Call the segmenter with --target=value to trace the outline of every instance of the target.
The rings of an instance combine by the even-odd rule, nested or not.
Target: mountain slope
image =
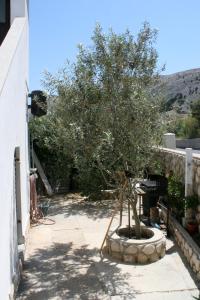
[[[198,69],[193,69],[169,75],[162,75],[161,78],[160,83],[156,85],[154,92],[160,92],[163,97],[166,104],[166,111],[174,110],[180,113],[188,113],[190,109],[190,104],[195,100],[200,98],[200,68],[196,68]]]

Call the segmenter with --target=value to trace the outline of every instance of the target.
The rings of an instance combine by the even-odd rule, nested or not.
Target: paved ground
[[[195,279],[184,258],[178,252],[176,246],[171,239],[167,241],[167,252],[164,258],[157,262],[147,265],[137,265],[123,264],[99,255],[99,249],[103,240],[112,210],[112,201],[104,201],[98,204],[89,202],[85,202],[72,196],[68,195],[67,197],[55,198],[49,212],[49,217],[55,221],[55,225],[41,225],[31,228],[27,249],[25,266],[23,274],[23,279],[20,286],[17,300],[29,299],[44,300],[49,299],[62,300],[60,299],[107,300],[180,300],[192,300],[194,296],[199,297],[198,283]]]

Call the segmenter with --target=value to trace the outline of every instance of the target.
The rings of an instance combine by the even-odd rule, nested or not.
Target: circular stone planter
[[[142,264],[151,263],[156,261],[162,258],[165,254],[166,245],[166,241],[165,237],[161,231],[155,228],[141,227],[143,239],[142,237],[140,240],[134,239],[130,239],[127,237],[128,228],[119,228],[114,231],[109,233],[106,240],[106,250],[108,254],[112,257],[116,259],[124,262]],[[134,230],[134,227],[131,229]]]

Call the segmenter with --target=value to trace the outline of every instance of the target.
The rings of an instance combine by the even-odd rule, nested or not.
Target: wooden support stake
[[[121,190],[120,191],[119,197],[120,199],[119,198],[120,204],[120,221],[119,226],[123,225],[122,224],[123,210],[123,194]]]
[[[44,172],[44,171],[36,154],[34,150],[33,151],[33,156],[34,162],[44,185],[48,195],[52,197],[53,191]]]
[[[131,238],[131,230],[130,217],[130,199],[128,199],[128,226],[129,234],[129,238]]]
[[[119,208],[117,204],[116,206],[112,216],[107,229],[103,242],[100,249],[100,253],[101,253],[105,242],[107,236],[110,228],[113,220],[116,213]]]

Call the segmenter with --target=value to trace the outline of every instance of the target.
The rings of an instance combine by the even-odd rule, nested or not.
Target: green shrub
[[[69,149],[62,133],[62,128],[60,128],[58,121],[57,121],[49,115],[38,118],[34,118],[30,121],[29,126],[31,137],[32,142],[36,153],[41,163],[45,173],[51,185],[54,190],[60,186],[69,187],[71,178],[70,180],[71,173],[73,166],[73,161]]]
[[[185,203],[184,200],[184,186],[181,181],[177,177],[173,175],[168,178],[168,197],[169,205],[178,217],[182,216],[184,212]]]
[[[191,207],[191,209],[195,209],[199,203],[198,196],[199,195],[191,195],[184,198],[185,203],[185,207],[186,209],[190,209]]]
[[[173,125],[174,126],[174,130],[173,131],[178,137],[185,138],[194,138],[199,137],[200,131],[199,123],[198,122],[195,118],[191,116],[186,116],[188,117],[176,119]]]

